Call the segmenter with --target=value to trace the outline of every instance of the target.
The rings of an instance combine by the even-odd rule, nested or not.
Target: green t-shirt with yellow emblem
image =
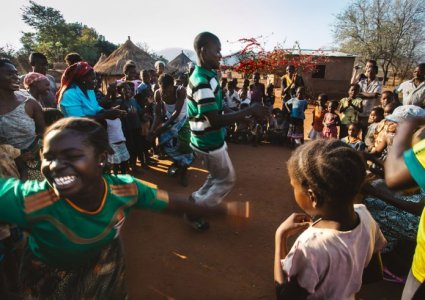
[[[94,212],[84,211],[67,199],[59,198],[46,180],[41,182],[35,181],[28,181],[24,183],[15,179],[0,179],[0,222],[16,224],[30,233],[28,245],[33,254],[41,260],[51,265],[65,267],[76,267],[96,257],[100,250],[118,236],[120,230],[129,211],[134,207],[156,210],[162,210],[168,206],[168,198],[167,194],[144,183],[129,175],[105,175],[103,178],[106,189],[100,207]]]

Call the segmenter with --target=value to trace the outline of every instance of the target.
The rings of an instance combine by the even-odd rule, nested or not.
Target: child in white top
[[[233,81],[229,81],[227,85],[228,90],[227,91],[225,95],[225,103],[228,108],[232,110],[238,110],[238,108],[241,102],[238,92],[235,90]]]
[[[120,118],[110,120],[106,119],[108,137],[110,145],[114,153],[109,155],[108,156],[108,161],[112,166],[114,174],[117,175],[121,170],[121,174],[127,174],[128,163],[130,158],[129,152],[128,152],[125,141],[126,141],[122,128],[122,123]]]
[[[380,277],[382,273],[379,262],[379,251],[385,246],[386,242],[378,226],[363,204],[352,204],[365,179],[366,171],[362,157],[354,149],[338,140],[332,140],[316,140],[306,144],[296,150],[288,162],[288,170],[296,201],[305,214],[297,213],[293,214],[277,228],[275,239],[276,243],[274,270],[278,299],[318,299],[337,300],[352,299],[361,288],[362,280],[371,280],[365,275]],[[287,246],[287,238],[305,230],[296,240],[289,252]],[[313,224],[312,218],[317,218]]]

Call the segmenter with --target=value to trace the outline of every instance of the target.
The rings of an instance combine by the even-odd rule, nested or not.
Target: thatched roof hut
[[[155,61],[150,55],[135,45],[128,36],[128,40],[122,45],[108,56],[107,58],[102,61],[98,61],[94,67],[95,71],[98,73],[109,76],[118,76],[123,74],[123,68],[127,61],[131,60],[136,64],[138,71],[145,69],[153,69]]]
[[[168,64],[169,68],[173,70],[177,70],[174,72],[181,73],[186,73],[188,70],[188,63],[193,62],[185,53],[184,55],[183,49],[180,54],[171,61]]]
[[[104,62],[108,56],[104,53],[101,53],[101,55],[98,60],[94,66],[95,69],[96,67]]]

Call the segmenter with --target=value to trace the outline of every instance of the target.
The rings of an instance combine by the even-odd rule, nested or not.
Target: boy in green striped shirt
[[[196,154],[202,161],[209,174],[203,186],[192,194],[192,199],[195,203],[207,206],[215,206],[221,203],[224,198],[231,190],[235,182],[235,172],[227,151],[227,146],[225,142],[225,127],[242,119],[249,114],[259,118],[264,118],[268,112],[267,108],[259,104],[255,104],[246,109],[235,112],[223,113],[223,97],[216,71],[220,67],[221,53],[221,44],[219,38],[210,32],[202,32],[195,37],[194,46],[198,59],[198,64],[190,77],[187,91],[188,99],[188,112],[191,131],[191,146]],[[195,216],[187,216],[193,227],[201,232],[209,228],[207,222]]]

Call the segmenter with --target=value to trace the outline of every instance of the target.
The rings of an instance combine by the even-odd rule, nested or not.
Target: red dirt
[[[224,220],[216,219],[211,221],[211,229],[203,233],[196,232],[186,224],[181,216],[171,216],[142,211],[134,211],[130,216],[123,231],[123,236],[127,265],[127,280],[130,299],[168,299],[185,300],[200,299],[204,300],[229,299],[275,299],[273,279],[274,233],[279,224],[294,211],[300,211],[294,200],[285,164],[291,153],[290,149],[265,144],[258,146],[229,144],[229,151],[237,176],[236,185],[225,201],[251,201],[251,219],[243,226],[235,226]],[[189,187],[185,188],[178,185],[175,178],[168,177],[165,173],[169,161],[162,161],[158,168],[146,171],[141,179],[157,184],[160,188],[173,192],[189,194],[201,186],[207,174],[197,160],[189,171]],[[385,300],[400,299],[403,286],[385,282],[381,282],[363,287],[357,298],[367,300]],[[312,106],[306,112],[305,137],[310,129],[312,114]],[[274,107],[281,107],[278,100]],[[278,92],[276,99],[280,98]]]
[[[130,299],[274,299],[273,270],[274,232],[278,225],[290,214],[298,209],[294,200],[285,165],[291,150],[270,145],[257,146],[229,144],[229,152],[237,173],[237,184],[225,201],[251,201],[252,214],[249,222],[243,226],[235,227],[224,220],[216,219],[211,221],[211,229],[203,233],[196,232],[185,223],[181,216],[171,216],[142,211],[133,212],[127,222],[123,234],[126,255],[128,288]],[[169,191],[189,194],[202,184],[206,176],[197,160],[189,174],[190,187],[185,188],[178,186],[175,178],[167,177],[165,173],[157,170],[149,170],[140,178],[157,184],[161,188]],[[372,284],[364,289],[359,299],[399,299],[402,287],[387,283]],[[166,166],[160,165],[158,169],[164,170]]]

